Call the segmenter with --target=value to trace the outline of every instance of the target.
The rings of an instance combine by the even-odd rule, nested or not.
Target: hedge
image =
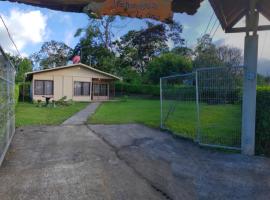
[[[270,87],[258,87],[257,92],[257,104],[256,123],[256,154],[270,156]]]
[[[19,100],[19,86],[17,83],[15,86],[15,95],[14,93],[15,97],[14,95],[15,100],[15,104],[16,106]]]
[[[127,95],[136,94],[142,95],[159,96],[160,94],[160,89],[158,85],[154,85],[138,84],[132,84],[120,82],[119,82],[115,84],[115,87],[116,93],[123,95]]]

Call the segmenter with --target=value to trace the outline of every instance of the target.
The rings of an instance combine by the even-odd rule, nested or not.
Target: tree
[[[227,46],[221,46],[217,48],[217,52],[218,58],[222,61],[223,65],[228,66],[239,66],[243,61],[242,53],[241,49],[233,47]]]
[[[158,84],[159,82],[160,77],[168,76],[170,75],[183,73],[187,73],[192,71],[192,60],[189,58],[179,55],[172,53],[166,53],[158,57],[153,59],[149,64],[147,68],[148,68],[147,74],[147,78],[149,82],[154,84]]]
[[[187,47],[183,47],[179,46],[181,47],[176,47],[171,50],[171,52],[175,54],[180,55],[187,57],[191,59],[194,53],[193,54],[193,50]]]
[[[173,41],[176,46],[180,46],[184,44],[184,40],[181,36],[182,31],[182,27],[180,24],[173,22],[175,23],[168,25],[163,23],[155,24],[147,21],[147,27],[138,31],[129,31],[126,35],[122,36],[120,40],[115,43],[116,49],[122,59],[135,69],[143,76],[145,73],[147,64],[155,57],[165,52],[168,52],[169,50],[167,43],[169,40]]]
[[[78,29],[74,37],[80,37],[80,42],[76,46],[73,52],[73,55],[81,55],[81,62],[83,63],[104,71],[111,72],[113,71],[112,67],[113,67],[109,60],[113,60],[115,56],[112,50],[112,40],[113,34],[111,30],[114,21],[116,17],[106,16],[100,19],[94,17],[90,18],[89,25],[85,28]]]
[[[58,42],[53,40],[49,42],[45,42],[42,46],[39,52],[35,53],[30,57],[33,62],[38,65],[40,69],[47,69],[61,66],[66,65],[71,55],[72,51],[72,49],[68,46],[62,42]]]
[[[16,70],[16,75],[15,79],[16,83],[21,82],[23,82],[25,78],[25,73],[33,71],[32,70],[32,63],[30,59],[26,58],[21,58],[21,57],[8,54],[7,54],[10,60],[14,66]]]
[[[25,78],[25,73],[33,71],[32,70],[32,64],[31,60],[30,60],[27,58],[23,58],[18,66],[18,68],[16,74],[16,82],[23,82]]]
[[[194,66],[195,68],[206,67],[215,67],[220,66],[222,65],[222,61],[219,59],[216,46],[212,43],[212,37],[211,39],[210,35],[207,34],[202,37],[203,38],[198,39],[198,41],[197,45],[195,49],[195,53]]]

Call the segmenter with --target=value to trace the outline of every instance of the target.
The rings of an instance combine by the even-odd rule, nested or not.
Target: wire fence
[[[14,100],[15,80],[15,70],[13,66],[8,59],[4,52],[2,48],[0,46],[0,166],[3,160],[15,131],[15,104]]]
[[[208,68],[200,69],[190,74],[177,75],[168,77],[163,77],[160,82],[161,92],[161,128],[169,130],[182,137],[189,138],[197,142],[202,145],[234,149],[240,149],[241,145],[241,127],[242,91],[243,69],[242,67],[219,67],[215,68]]]

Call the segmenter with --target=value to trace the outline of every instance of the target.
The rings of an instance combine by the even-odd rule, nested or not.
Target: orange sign
[[[87,7],[88,10],[90,10],[98,15],[102,16],[103,15],[117,15],[130,17],[145,18],[150,18],[162,21],[164,21],[172,19],[173,15],[172,9],[171,8],[172,0],[92,0]]]

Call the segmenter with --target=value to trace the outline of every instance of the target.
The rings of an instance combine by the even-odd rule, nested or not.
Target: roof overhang
[[[30,72],[26,73],[25,76],[26,81],[31,81],[34,74],[38,74],[43,73],[54,71],[65,69],[71,68],[74,67],[82,67],[90,70],[103,75],[106,76],[111,79],[116,80],[122,80],[121,78],[114,75],[97,69],[81,63],[77,63],[79,64],[74,64],[65,66],[57,67],[55,68],[42,70]]]
[[[249,10],[250,0],[209,0],[214,10],[216,15],[219,20],[222,27],[226,32],[231,32],[232,28],[245,16],[248,14]],[[257,0],[256,7],[256,8],[260,14],[261,13],[266,19],[270,20],[270,1],[268,0]],[[262,26],[257,29],[259,30],[263,30],[267,29],[268,31],[269,27],[267,26]],[[238,29],[237,33],[238,32],[244,32],[247,30],[242,29]]]
[[[86,7],[91,4],[97,5],[110,2],[119,5],[117,4],[126,5],[130,5],[125,8],[126,12],[121,12],[119,13],[112,11],[112,16],[114,12],[115,13],[123,16],[129,16],[134,17],[134,5],[140,5],[136,8],[138,13],[135,17],[144,18],[155,18],[155,16],[151,17],[151,12],[156,9],[155,13],[162,15],[165,11],[166,8],[162,6],[165,2],[169,5],[168,9],[171,10],[166,12],[177,13],[186,13],[190,15],[195,14],[200,6],[200,3],[204,0],[145,0],[72,0],[15,0],[9,0],[7,1],[22,3],[34,6],[42,7],[51,9],[56,10],[70,12],[76,12],[80,13],[84,12]],[[142,8],[141,6],[145,5],[150,2],[155,3],[161,6],[155,8],[150,6],[146,6]],[[148,10],[149,8],[149,13],[147,14]],[[115,8],[111,9],[114,10]],[[87,11],[90,12],[90,10]],[[3,1],[5,0],[0,0]]]

